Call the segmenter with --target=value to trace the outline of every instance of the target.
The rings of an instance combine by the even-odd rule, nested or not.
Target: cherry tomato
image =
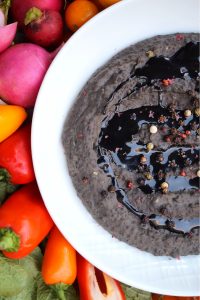
[[[66,8],[65,13],[65,20],[66,24],[70,30],[74,32],[78,29],[85,23],[99,12],[98,8],[97,7],[93,2],[86,0],[78,0],[73,2]]]
[[[98,0],[100,4],[100,6],[101,4],[103,8],[104,7],[105,8],[110,6],[122,0]]]

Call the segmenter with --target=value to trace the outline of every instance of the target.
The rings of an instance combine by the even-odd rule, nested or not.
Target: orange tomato
[[[99,2],[99,0],[88,0],[94,3],[97,7],[99,10],[100,11],[104,9],[104,8]],[[84,1],[82,0],[73,0],[76,1]]]
[[[97,1],[101,4],[99,5],[103,5],[101,6],[105,8],[108,7],[122,0],[99,0]]]
[[[93,2],[86,0],[77,0],[73,2],[66,8],[65,13],[65,20],[66,24],[70,30],[74,32],[78,29],[85,23],[100,11],[98,9],[97,7]]]

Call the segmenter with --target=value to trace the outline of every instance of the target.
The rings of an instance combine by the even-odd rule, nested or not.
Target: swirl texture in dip
[[[175,34],[177,35],[159,36],[143,41],[124,50],[114,57],[93,75],[79,95],[67,119],[63,133],[63,143],[66,153],[69,171],[78,194],[84,204],[96,220],[116,238],[145,251],[150,252],[155,255],[169,255],[173,256],[193,254],[199,253],[199,132],[199,34]]]

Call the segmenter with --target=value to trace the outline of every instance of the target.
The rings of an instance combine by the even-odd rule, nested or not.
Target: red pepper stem
[[[7,228],[1,228],[0,231],[0,250],[6,251],[9,252],[14,252],[18,250],[20,245],[20,239],[18,235],[11,229]]]
[[[62,283],[58,283],[58,284],[51,285],[52,290],[53,289],[57,296],[59,300],[68,300],[68,298],[65,294],[65,292],[68,288],[70,285]]]

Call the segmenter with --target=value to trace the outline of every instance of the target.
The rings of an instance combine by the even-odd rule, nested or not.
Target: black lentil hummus
[[[171,35],[154,37],[131,46],[119,53],[93,74],[78,96],[65,123],[62,139],[66,155],[69,172],[78,195],[95,220],[116,238],[142,250],[157,255],[167,255],[176,257],[181,255],[198,254],[200,246],[199,239],[199,193],[200,189],[199,184],[200,171],[199,164],[199,137],[200,133],[199,124],[200,109],[199,100],[199,34],[180,33]]]

